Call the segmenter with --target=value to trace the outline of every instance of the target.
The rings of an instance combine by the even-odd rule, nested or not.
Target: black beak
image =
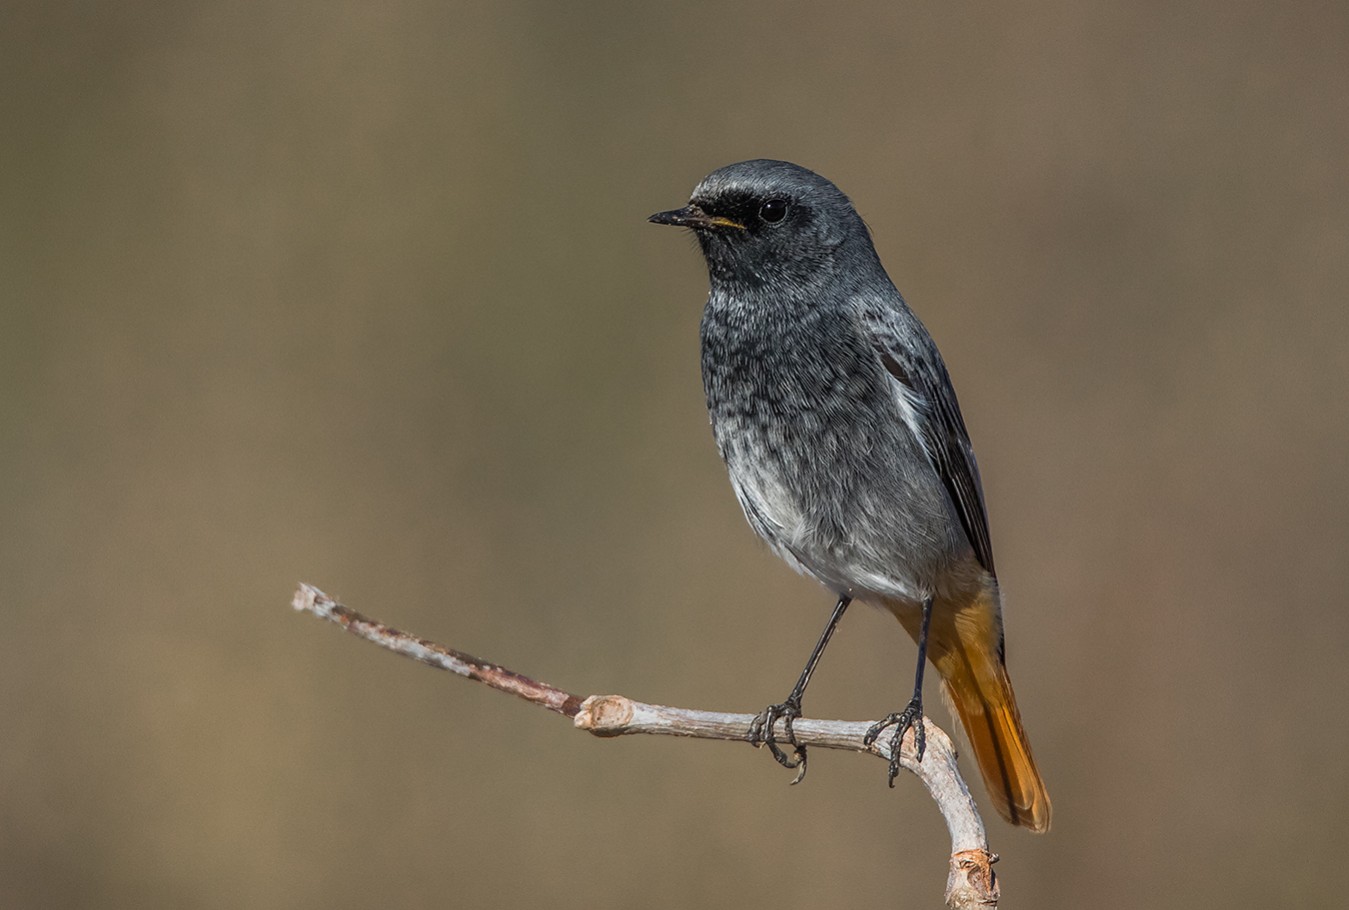
[[[685,227],[700,230],[730,229],[745,230],[745,225],[727,218],[716,216],[710,216],[697,206],[692,204],[680,209],[657,213],[649,217],[649,221],[656,224]]]

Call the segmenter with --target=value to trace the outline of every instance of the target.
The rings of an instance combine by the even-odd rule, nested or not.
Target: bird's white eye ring
[[[788,212],[788,203],[781,199],[770,199],[762,204],[759,209],[758,215],[761,220],[770,224],[777,224],[784,220]]]

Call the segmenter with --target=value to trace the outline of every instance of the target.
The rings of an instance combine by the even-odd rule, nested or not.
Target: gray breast
[[[710,299],[702,323],[703,377],[714,435],[748,522],[785,560],[834,589],[918,599],[936,588],[946,565],[967,546],[943,486],[901,413],[898,385],[882,368],[863,332],[845,308],[782,307],[748,309],[714,293]]]

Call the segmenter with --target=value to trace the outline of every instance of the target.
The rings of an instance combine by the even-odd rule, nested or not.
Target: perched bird
[[[766,708],[750,729],[750,741],[768,745],[778,761],[804,775],[805,753],[790,729],[813,669],[848,604],[855,598],[890,610],[919,645],[914,695],[906,707],[870,728],[868,743],[890,728],[894,756],[906,730],[913,726],[920,761],[922,753],[922,682],[926,656],[937,669],[971,744],[994,806],[1008,822],[1042,833],[1050,824],[1050,801],[1029,747],[1005,664],[1001,606],[978,467],[946,368],[928,332],[897,291],[875,252],[868,228],[845,195],[828,180],[800,166],[776,160],[750,160],[718,169],[699,182],[686,207],[650,216],[653,223],[686,227],[695,233],[708,267],[711,288],[701,324],[703,382],[715,440],[748,523],[783,560],[826,586],[838,599],[829,623],[786,702]],[[773,726],[782,719],[790,756],[777,743]],[[896,759],[889,768],[891,786],[899,766]]]

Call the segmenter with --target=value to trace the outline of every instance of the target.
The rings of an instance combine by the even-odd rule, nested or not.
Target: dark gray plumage
[[[889,279],[874,249],[869,231],[845,195],[820,175],[785,161],[753,160],[718,169],[697,185],[686,208],[653,216],[652,221],[692,228],[708,265],[711,288],[701,326],[703,378],[714,435],[746,518],[757,533],[789,564],[821,581],[841,598],[835,620],[853,597],[890,608],[922,646],[928,643],[926,609],[931,615],[930,658],[941,673],[966,726],[1000,811],[1015,823],[1040,831],[1048,826],[1049,804],[1024,739],[1004,665],[1000,602],[978,468],[945,365],[929,334]],[[814,661],[785,705],[789,722]],[[921,711],[921,674],[912,709]],[[899,735],[913,718],[897,715]]]

